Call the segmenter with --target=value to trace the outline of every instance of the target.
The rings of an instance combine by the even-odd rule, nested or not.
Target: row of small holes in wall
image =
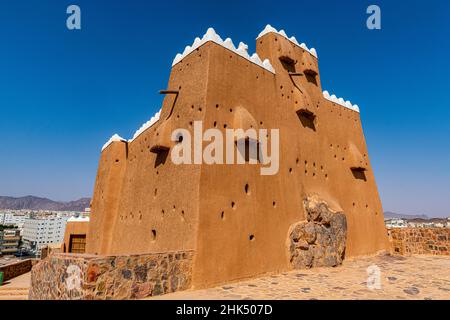
[[[200,52],[200,48],[197,48],[196,50],[198,53],[197,57],[201,58],[202,56]],[[245,65],[247,68],[250,67],[251,63],[250,62],[246,62]],[[179,71],[182,71],[183,69],[181,64],[180,63]],[[256,79],[259,79],[259,73],[256,73]],[[186,63],[185,66],[186,68],[189,67],[189,63]],[[233,55],[230,54],[229,57],[231,60],[233,57]],[[238,56],[235,57],[243,59],[242,57]],[[191,52],[190,57],[192,54]],[[269,72],[268,70],[267,72]]]
[[[244,192],[246,195],[250,195],[251,194],[249,185],[247,182],[244,187]],[[226,219],[225,210],[222,210],[220,214],[221,221]],[[231,208],[232,210],[236,210],[237,208],[237,206],[235,202],[233,200],[231,203]],[[254,235],[252,234],[250,235],[249,236],[249,240],[252,241],[255,239]],[[276,204],[274,200],[272,204],[275,209],[276,205]]]
[[[354,122],[357,122],[358,120],[358,113],[343,106],[339,105],[335,103],[331,103],[332,107],[330,108],[330,112],[333,113],[333,109],[336,109],[336,111],[341,118],[342,114],[343,113],[347,113],[347,119],[352,120],[353,117]]]
[[[286,95],[285,94],[283,91],[283,87],[284,89],[283,85],[280,85],[281,96],[282,98]],[[285,96],[287,97],[285,98],[290,99],[290,95],[289,94]],[[293,89],[291,89],[290,93],[292,94],[294,93]],[[298,104],[298,101],[295,101],[296,104]]]
[[[352,205],[353,208],[357,208],[358,207],[357,203],[353,202]],[[367,204],[365,204],[364,207],[367,211],[371,210],[369,209],[369,205]],[[375,211],[375,215],[378,215],[378,213],[379,212]]]
[[[221,108],[219,104],[217,104],[215,105],[216,111],[222,110],[221,109]],[[214,121],[213,123],[213,127],[216,128],[218,127],[218,125],[217,121]],[[225,122],[223,125],[224,130],[225,129],[227,128],[227,124]],[[229,108],[228,111],[231,113],[233,113],[233,108]],[[261,126],[263,125],[263,121],[260,121],[259,124]]]
[[[186,221],[185,218],[185,213],[184,209],[180,209],[182,210],[178,211],[180,215],[182,221]],[[161,213],[163,218],[164,218],[168,211],[164,210],[166,209],[161,209]],[[174,205],[173,204],[171,211],[173,212],[177,212],[176,206]],[[155,193],[156,191],[158,189],[155,189]],[[156,192],[155,194],[155,199],[156,197]]]
[[[282,85],[280,85],[280,91],[282,92],[281,95],[282,98],[285,97],[285,93],[283,92],[284,86]],[[316,108],[319,108],[320,104],[320,102],[319,102],[316,104]],[[290,91],[291,95],[292,93],[293,95],[294,91],[292,88]],[[297,105],[298,105],[298,101],[296,100],[293,102]],[[286,95],[286,98],[289,99],[290,99],[290,95]],[[310,105],[306,106],[307,107]]]
[[[200,48],[197,48],[196,50],[197,54],[197,57],[200,58],[202,57],[201,50],[200,52]],[[179,62],[179,66],[178,70],[181,71],[183,70],[183,62],[181,62],[180,64]],[[190,64],[185,62],[184,67],[188,68]],[[193,55],[191,52],[189,55],[190,59],[191,59]]]
[[[342,148],[341,149],[339,144],[338,144],[334,146],[332,145],[334,144],[330,144],[330,148],[333,149],[336,147],[336,149],[340,151],[340,150],[344,150],[342,151],[344,154],[347,149],[347,147]],[[338,160],[341,159],[343,161],[345,161],[345,156],[338,156],[337,153],[334,153],[334,159]]]
[[[180,215],[182,219],[182,221],[185,221],[185,212],[183,209],[180,211]],[[128,215],[122,215],[120,216],[121,220],[125,220],[128,219]],[[132,220],[134,218],[134,214],[131,210],[129,215]],[[143,212],[139,211],[139,220],[142,220],[142,213]],[[161,212],[163,216],[167,212],[163,209],[162,208]],[[157,189],[155,188],[154,198],[156,198],[157,194]],[[176,207],[174,204],[172,210],[174,212],[176,212]]]
[[[365,154],[363,154],[364,161],[366,166],[368,166],[367,155]]]
[[[125,214],[126,215],[120,215],[120,219],[123,220],[127,220],[129,216],[130,219],[134,219],[134,217],[135,217],[133,212],[131,211],[130,210],[129,215]],[[142,220],[142,214],[140,210],[139,213],[139,220]]]
[[[247,68],[248,68],[253,64],[249,62],[247,62],[249,61],[245,59],[245,66]],[[259,73],[256,73],[256,78],[258,81],[259,77]],[[229,57],[231,60],[233,57],[233,55],[230,54]],[[236,57],[239,59],[243,59],[245,58],[243,58],[239,56]],[[269,72],[268,70],[267,72]]]
[[[304,162],[301,162],[299,158],[297,158],[296,161],[296,167],[300,167],[302,163],[303,163],[303,169],[302,169],[305,175],[308,175],[312,170],[312,176],[314,177],[318,177],[317,172],[319,169],[321,174],[322,173],[325,179],[328,179],[328,173],[326,173],[323,165],[316,164],[316,162],[312,162],[312,169],[310,170],[308,169],[310,164],[309,164],[307,160],[304,160]],[[293,174],[295,170],[293,167],[289,167],[288,172],[290,173],[288,174]]]
[[[344,150],[341,152],[345,153],[347,151],[347,147],[345,147],[341,148],[339,144],[336,145],[330,144],[330,148],[333,149],[335,148],[340,151],[340,150]],[[333,157],[337,160],[342,159],[340,160],[345,161],[345,156],[338,156],[336,152]],[[368,164],[367,160],[367,156],[365,153],[363,156],[365,163],[366,167]]]
[[[184,222],[185,220],[185,212],[186,211],[182,210],[179,212],[181,217]],[[176,206],[174,205],[172,209],[172,212],[176,212],[177,210],[176,211]],[[163,215],[165,211],[163,209],[162,211]]]
[[[191,111],[195,111],[196,109],[200,114],[203,110],[203,108],[201,106],[197,107],[196,107],[193,105],[191,105]],[[194,121],[191,121],[188,123],[190,127],[192,126],[193,122]],[[176,118],[179,119],[180,119],[180,115],[178,114],[176,114]]]
[[[213,123],[213,127],[217,129],[218,125],[217,121],[214,121]],[[188,124],[188,125],[191,129],[193,126],[193,121],[189,121]],[[229,126],[225,123],[223,125],[224,130],[225,129]],[[141,142],[141,152],[144,152],[145,147],[144,149]],[[200,112],[202,112],[202,107],[198,107],[197,110]],[[157,134],[155,135],[158,136],[159,135],[158,131],[157,133],[155,128],[153,132]],[[261,126],[263,125],[263,121],[258,122]],[[216,105],[216,109],[219,109],[219,105],[217,103]],[[231,109],[230,107],[229,112],[232,113],[233,111],[232,107]],[[195,109],[194,105],[191,105],[191,109]],[[147,145],[147,149],[151,148],[149,147],[151,146]],[[177,118],[179,118],[179,115],[177,115]],[[145,138],[145,141],[147,141],[147,138]],[[136,156],[133,158],[136,159]]]

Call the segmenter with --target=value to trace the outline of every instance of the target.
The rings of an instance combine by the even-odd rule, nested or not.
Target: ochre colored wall
[[[64,237],[64,241],[61,247],[62,252],[68,252],[68,251],[70,247],[70,236],[73,235],[87,235],[89,227],[89,222],[87,221],[79,221],[77,222],[67,222]]]
[[[115,142],[102,152],[99,165],[91,207],[91,212],[97,213],[94,219],[90,219],[89,230],[87,236],[86,251],[100,254],[109,253],[113,237],[114,226],[119,214],[119,205],[125,195],[121,192],[125,173],[127,166],[127,153],[128,147],[126,142]]]
[[[174,99],[174,95],[167,95],[164,100],[160,120],[156,125],[144,132],[128,144],[127,153],[125,142],[114,142],[102,152],[92,203],[90,233],[88,241],[87,252],[101,254],[119,254],[142,253],[194,249],[197,235],[199,194],[199,182],[201,169],[200,165],[178,166],[173,164],[168,153],[166,160],[149,151],[154,144],[174,144],[169,140],[173,129],[181,128],[193,129],[193,122],[204,118],[208,68],[208,50],[202,48],[197,55],[192,54],[189,67],[184,70],[182,66],[177,66],[172,71],[167,89],[180,91],[172,115],[168,118]],[[154,240],[153,230],[157,233]],[[119,159],[118,164],[114,159]]]
[[[348,222],[347,256],[371,254],[388,247],[382,209],[358,113],[324,99],[318,73],[316,78],[299,75],[290,77],[279,58],[283,56],[296,61],[295,72],[304,73],[306,69],[318,71],[317,59],[282,37],[270,33],[258,39],[257,52],[262,59],[269,58],[277,74],[271,73],[213,42],[204,44],[173,67],[167,89],[180,91],[172,114],[168,119],[174,96],[165,96],[160,121],[130,143],[114,142],[102,152],[93,200],[87,252],[103,254],[145,253],[168,250],[195,250],[192,284],[198,288],[265,273],[289,270],[286,244],[289,226],[304,219],[303,199],[313,193],[327,201],[333,209],[344,211]],[[192,121],[203,120],[203,130],[210,128],[233,128],[239,111],[259,128],[280,129],[280,165],[278,175],[260,176],[260,165],[173,165],[169,156],[163,164],[149,149],[156,144],[174,147],[169,137],[173,129],[186,128],[192,133]],[[303,124],[296,112],[303,107],[316,115],[313,129]],[[366,180],[356,179],[350,168],[357,166],[365,167]],[[246,183],[249,187],[249,193],[244,192]]]
[[[238,107],[244,107],[253,117],[260,128],[280,128],[280,163],[279,174],[272,176],[260,176],[260,165],[246,165],[202,166],[201,193],[206,196],[201,198],[197,253],[194,271],[194,284],[209,285],[223,282],[227,279],[243,278],[266,272],[287,269],[285,241],[290,224],[305,219],[302,202],[306,195],[316,194],[346,213],[348,226],[347,256],[363,255],[386,249],[387,245],[382,208],[370,163],[358,113],[323,99],[319,76],[315,85],[302,76],[293,76],[295,86],[279,59],[280,55],[289,55],[296,63],[296,72],[303,72],[309,61],[318,72],[317,60],[285,39],[274,34],[269,34],[259,39],[257,46],[257,52],[261,59],[269,58],[276,71],[275,75],[217,46],[211,49],[209,68],[205,124],[211,126],[216,120],[219,128],[233,123],[233,112]],[[315,130],[303,126],[296,113],[305,103],[298,91],[297,86],[309,97],[310,105],[306,107],[316,115]],[[354,145],[362,153],[366,172],[366,181],[355,179],[350,168],[354,163],[354,157],[350,151],[350,145]],[[245,184],[249,184],[250,196],[245,193]],[[188,64],[189,58],[179,64]],[[225,219],[220,218],[223,210],[225,214]],[[233,201],[236,209],[230,208]],[[251,242],[250,235],[255,235]]]

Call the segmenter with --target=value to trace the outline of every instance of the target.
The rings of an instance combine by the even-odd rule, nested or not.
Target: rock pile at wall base
[[[341,212],[335,212],[329,208],[326,202],[315,197],[309,197],[304,200],[304,204],[307,220],[299,222],[291,226],[289,233],[288,244],[289,255],[291,264],[294,269],[300,269],[325,266],[330,267],[341,265],[344,258],[346,245],[347,229],[346,216]]]

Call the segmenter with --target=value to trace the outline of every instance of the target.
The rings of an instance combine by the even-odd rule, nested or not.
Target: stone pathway
[[[428,256],[424,255],[408,257],[379,255],[374,257],[361,258],[353,260],[345,260],[342,266],[335,268],[320,268],[292,271],[281,274],[271,275],[203,290],[192,290],[174,293],[150,298],[151,299],[247,299],[389,299],[441,299],[450,300],[450,256]],[[10,280],[0,287],[0,300],[27,300],[30,281],[30,272]],[[370,290],[367,286],[368,275],[367,268],[374,265],[379,266],[381,274],[381,289]]]
[[[441,299],[450,300],[450,256],[428,256],[424,255],[407,257],[383,255],[344,261],[342,266],[334,268],[319,268],[304,270],[297,270],[275,275],[271,275],[203,290],[192,290],[174,293],[150,298],[151,299],[251,299],[387,299]],[[378,266],[380,273],[380,289],[369,289],[367,285],[368,279],[368,269],[371,265],[369,272],[376,272]]]
[[[28,300],[28,294],[30,286],[31,272],[27,273],[7,281],[0,287],[0,300]]]

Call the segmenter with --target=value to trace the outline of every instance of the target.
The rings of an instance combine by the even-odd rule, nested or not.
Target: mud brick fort
[[[388,240],[383,218],[383,211],[369,157],[357,106],[324,90],[321,85],[317,51],[268,25],[256,38],[256,54],[250,55],[245,44],[234,45],[231,39],[222,39],[212,28],[175,57],[161,110],[140,128],[129,141],[115,134],[104,146],[101,154],[91,208],[91,218],[87,227],[86,254],[56,254],[39,263],[33,270],[32,298],[136,298],[192,288],[203,288],[232,281],[300,268],[341,265],[344,258],[372,254],[388,248]],[[171,161],[170,151],[179,142],[171,139],[172,132],[180,127],[192,132],[194,121],[202,121],[204,128],[279,129],[279,172],[273,175],[260,175],[261,164],[208,165],[176,165]],[[55,280],[69,277],[65,268],[72,263],[80,267],[81,273],[81,289],[74,292]]]

